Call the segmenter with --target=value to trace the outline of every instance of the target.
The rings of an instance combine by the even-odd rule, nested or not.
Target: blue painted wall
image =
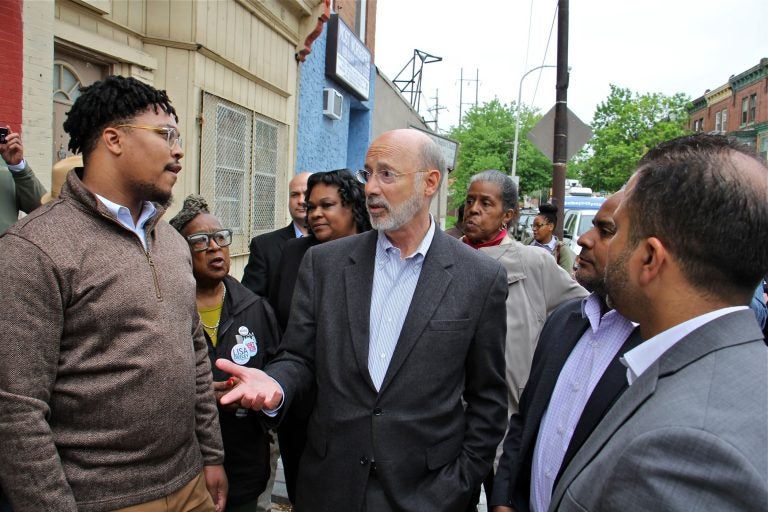
[[[320,37],[315,40],[311,52],[300,66],[298,129],[295,172],[310,171],[327,171],[346,167],[354,170],[362,168],[367,148],[370,142],[372,130],[372,108],[374,99],[375,67],[371,64],[369,100],[361,102],[341,84],[325,76],[325,62],[327,42],[327,23]],[[343,96],[342,120],[331,120],[322,114],[322,94],[325,87],[337,89]]]

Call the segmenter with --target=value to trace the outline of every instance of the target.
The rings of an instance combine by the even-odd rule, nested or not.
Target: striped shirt
[[[561,371],[539,429],[532,462],[530,507],[532,512],[546,512],[550,504],[555,480],[576,427],[589,397],[611,361],[634,329],[634,324],[612,309],[601,316],[601,307],[599,297],[593,293],[582,301],[582,316],[588,319],[590,326],[576,344]]]
[[[391,243],[382,230],[378,232],[369,325],[370,339],[369,343],[368,368],[373,382],[379,391],[383,381],[405,321],[421,271],[423,262],[435,234],[435,223],[430,216],[430,227],[415,253],[403,259],[400,250]]]

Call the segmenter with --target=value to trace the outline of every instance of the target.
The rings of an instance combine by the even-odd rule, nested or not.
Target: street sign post
[[[554,142],[553,134],[554,130],[555,107],[552,107],[538,123],[532,128],[528,134],[529,139],[551,162],[553,158]],[[566,159],[570,159],[592,138],[593,134],[589,126],[584,123],[568,108],[567,113],[567,146]]]

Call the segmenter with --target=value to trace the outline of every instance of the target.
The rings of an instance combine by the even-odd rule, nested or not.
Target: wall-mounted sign
[[[367,100],[369,96],[371,61],[372,61],[370,51],[348,26],[340,19],[337,14],[333,14],[328,23],[328,32],[326,62],[326,75],[344,85],[356,96],[361,100]]]

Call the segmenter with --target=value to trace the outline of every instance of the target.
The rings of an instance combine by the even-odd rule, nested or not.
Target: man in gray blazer
[[[604,417],[564,471],[554,491],[550,511],[616,511],[767,510],[768,501],[768,352],[752,312],[746,307],[759,280],[768,267],[768,168],[746,149],[721,136],[698,134],[663,143],[645,155],[627,186],[624,198],[614,216],[616,233],[609,245],[606,284],[609,298],[624,316],[639,323],[644,342],[624,355],[629,386]]]
[[[289,324],[279,354],[264,373],[224,363],[216,365],[238,378],[241,383],[220,401],[282,414],[296,396],[314,385],[318,395],[308,427],[308,441],[299,470],[296,511],[363,511],[464,512],[472,493],[489,470],[506,425],[506,392],[504,364],[506,272],[498,263],[440,231],[429,212],[430,201],[437,192],[445,166],[439,148],[422,132],[406,129],[384,133],[371,144],[359,178],[366,183],[367,205],[374,231],[315,246],[304,257],[297,281]]]

